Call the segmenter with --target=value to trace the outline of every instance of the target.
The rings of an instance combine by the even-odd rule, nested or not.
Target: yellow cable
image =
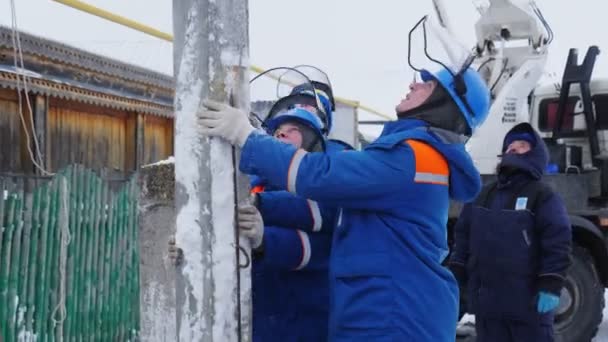
[[[390,121],[396,120],[396,117],[393,117],[385,114],[369,107],[362,105],[360,105],[357,107],[363,110],[372,114],[374,114],[383,118]]]
[[[88,13],[105,19],[121,25],[129,27],[136,30],[161,39],[171,42],[174,40],[172,35],[161,31],[154,28],[119,15],[113,13],[83,2],[78,0],[54,0],[54,1],[65,5]]]
[[[83,2],[79,0],[52,0],[54,1],[73,8],[130,28],[164,40],[166,41],[173,42],[173,37],[170,33],[163,32],[152,27],[102,9],[92,5]],[[393,120],[394,118],[371,108],[360,104],[359,102],[338,97],[335,97],[335,102],[354,107],[379,116],[388,120]],[[265,70],[252,64],[249,69],[257,73],[261,73]],[[274,79],[278,79],[275,75],[267,75]]]

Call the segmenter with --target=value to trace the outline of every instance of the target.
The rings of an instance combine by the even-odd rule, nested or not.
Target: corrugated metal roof
[[[96,89],[85,84],[79,84],[73,81],[65,82],[58,79],[49,79],[41,77],[31,77],[31,72],[29,73],[28,90],[33,93],[45,95],[65,99],[122,110],[126,110],[157,115],[165,117],[173,117],[173,111],[172,104],[154,102],[150,99],[146,98],[138,98],[128,94],[119,92],[115,90],[109,91],[106,89]],[[0,87],[13,89],[17,89],[17,73],[5,66],[0,66]],[[23,88],[23,82],[21,81],[20,87]]]
[[[13,30],[0,26],[0,87],[18,89],[17,75],[25,76],[28,80],[28,90],[34,93],[122,110],[126,110],[152,114],[167,117],[173,117],[173,105],[174,83],[172,77],[100,56],[62,44],[24,33],[19,32],[24,64],[24,68],[15,67],[13,59]]]
[[[44,57],[60,63],[70,65],[119,78],[156,86],[163,88],[174,88],[174,78],[170,76],[98,55],[58,42],[35,36],[25,33],[19,31],[20,43],[21,47],[24,54],[30,54]],[[6,47],[12,49],[13,45],[12,35],[13,35],[12,29],[0,25],[0,47]]]

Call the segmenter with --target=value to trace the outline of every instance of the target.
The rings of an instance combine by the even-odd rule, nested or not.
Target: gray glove
[[[245,205],[240,205],[238,208],[238,225],[240,234],[250,239],[252,248],[259,248],[263,242],[264,228],[264,223],[261,215],[256,207],[252,205],[249,204]]]
[[[205,135],[220,137],[228,141],[231,145],[235,145],[239,147],[243,146],[249,135],[255,129],[250,122],[247,113],[243,111],[225,104],[209,100],[203,100],[203,107],[198,113],[198,122],[201,130]]]

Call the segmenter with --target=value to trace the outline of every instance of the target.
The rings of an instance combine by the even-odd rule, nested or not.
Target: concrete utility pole
[[[173,0],[174,44],[174,69],[176,77],[175,111],[176,119],[175,133],[176,215],[176,241],[184,253],[184,261],[176,280],[178,341],[217,342],[251,340],[250,323],[250,247],[238,239],[235,228],[235,203],[247,197],[247,187],[235,167],[238,160],[232,147],[220,139],[202,137],[197,128],[196,115],[203,99],[209,98],[249,110],[248,81],[248,12],[246,0]],[[239,268],[239,262],[248,266]]]

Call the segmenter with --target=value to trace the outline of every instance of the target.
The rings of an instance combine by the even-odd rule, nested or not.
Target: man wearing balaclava
[[[263,178],[252,175],[252,192],[256,194],[255,205],[240,205],[238,209],[238,220],[239,232],[250,239],[253,250],[252,263],[252,342],[283,341],[317,342],[326,340],[329,302],[328,265],[336,209],[327,207],[320,203],[295,196],[285,191],[278,191],[267,184]],[[265,123],[267,131],[280,141],[308,151],[338,152],[326,148],[332,144],[323,134],[315,109],[302,106],[293,108],[268,119]]]
[[[486,186],[475,201],[465,206],[455,227],[455,245],[449,264],[467,298],[468,311],[476,316],[477,342],[512,342],[525,341],[546,342],[553,341],[553,313],[558,305],[566,271],[570,264],[571,236],[571,227],[565,207],[560,197],[541,181],[548,159],[547,149],[541,138],[528,123],[520,123],[510,130],[504,138],[501,161],[497,167],[497,181]]]
[[[395,108],[400,119],[386,123],[380,137],[360,151],[333,153],[311,152],[278,142],[267,134],[255,130],[249,123],[246,112],[211,101],[204,101],[205,108],[198,113],[202,134],[220,137],[242,149],[239,167],[242,172],[259,175],[274,187],[287,190],[302,197],[340,208],[334,229],[329,270],[330,299],[328,330],[328,340],[333,342],[402,341],[454,342],[458,312],[458,285],[453,275],[442,264],[448,253],[446,225],[450,200],[471,201],[481,189],[480,176],[464,147],[464,142],[487,117],[490,103],[489,89],[479,74],[472,68],[465,68],[457,73],[445,68],[433,73],[422,69],[421,81],[411,85],[409,93]]]
[[[418,119],[427,122],[433,127],[442,129],[446,131],[453,132],[463,135],[467,135],[467,122],[463,116],[459,115],[460,109],[443,86],[439,86],[426,82],[424,83],[413,83],[410,87],[410,92],[396,107],[397,117],[404,119]],[[420,94],[430,94],[423,101]],[[415,97],[420,96],[420,99]]]

